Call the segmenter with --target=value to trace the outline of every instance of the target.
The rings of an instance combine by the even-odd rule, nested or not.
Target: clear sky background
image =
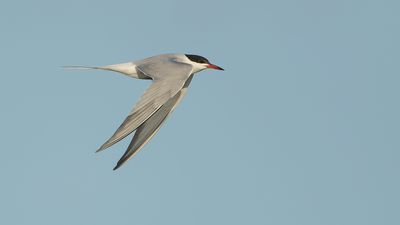
[[[1,111],[0,124],[1,146],[0,169],[0,224],[16,225],[127,224],[171,224],[175,225],[198,224],[350,225],[400,224],[400,118],[400,68],[400,26],[399,1],[344,0],[330,1],[305,0],[261,1],[131,1],[1,1],[0,6],[0,93]],[[160,131],[140,153],[117,171],[111,170],[128,146],[128,139],[101,153],[95,154],[95,150],[113,134],[149,83],[106,71],[68,71],[61,69],[62,65],[100,65],[125,62],[158,54],[175,52],[203,55],[227,71],[206,71],[197,75],[192,82],[188,94]]]

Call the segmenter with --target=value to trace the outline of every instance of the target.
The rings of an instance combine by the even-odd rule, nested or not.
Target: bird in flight
[[[136,61],[126,63],[95,67],[87,66],[68,66],[67,68],[108,70],[121,73],[130,77],[141,79],[151,79],[152,83],[141,97],[135,106],[120,126],[115,132],[96,152],[104,150],[116,143],[135,131],[133,138],[124,154],[113,169],[116,170],[136,154],[154,135],[159,129],[162,124],[183,98],[192,79],[194,74],[205,69],[210,69],[223,70],[222,68],[211,63],[205,58],[201,56],[188,54],[163,54]]]

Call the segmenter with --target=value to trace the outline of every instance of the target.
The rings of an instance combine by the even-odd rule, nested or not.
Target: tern
[[[151,79],[152,83],[141,97],[135,106],[120,126],[115,132],[96,152],[104,150],[115,144],[135,131],[134,135],[125,153],[120,159],[114,169],[115,170],[119,168],[141,150],[141,149],[156,133],[166,119],[175,108],[185,95],[194,74],[206,69],[225,70],[220,67],[209,62],[209,60],[202,56],[189,54],[162,54],[141,60],[125,63],[102,66],[68,66],[65,68],[92,69],[107,70],[121,73],[130,77],[140,79]]]

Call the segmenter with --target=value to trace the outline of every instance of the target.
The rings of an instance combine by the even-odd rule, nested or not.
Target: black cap
[[[210,64],[210,62],[204,57],[198,55],[184,54],[192,61],[198,63],[206,64]]]

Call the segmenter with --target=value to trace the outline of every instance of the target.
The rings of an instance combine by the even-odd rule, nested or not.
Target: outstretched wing
[[[122,124],[120,126],[110,139],[103,144],[97,151],[103,150],[118,142],[135,130],[148,119],[167,102],[177,94],[183,87],[192,72],[192,66],[187,64],[170,61],[168,63],[163,62],[164,66],[160,68],[157,64],[138,66],[139,70],[149,77],[153,77],[154,81],[142,96],[139,101]]]
[[[193,76],[193,74],[186,82],[183,88],[172,98],[171,98],[161,107],[147,120],[143,124],[138,127],[132,140],[126,151],[117,164],[114,169],[115,170],[117,169],[136,154],[156,133],[165,120],[179,103],[186,93],[187,88]]]

